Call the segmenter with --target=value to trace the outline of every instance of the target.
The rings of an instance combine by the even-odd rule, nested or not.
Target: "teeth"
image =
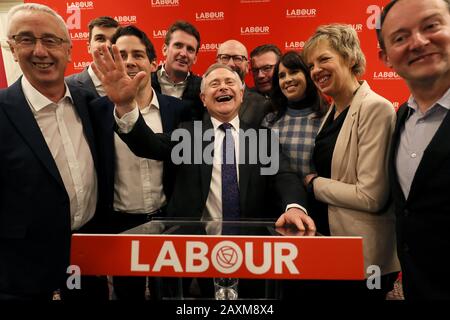
[[[132,77],[131,78],[135,77],[137,73],[135,72],[131,72],[127,74],[129,75],[128,76]]]
[[[53,64],[49,63],[34,63],[34,65],[41,69],[45,69],[51,66]]]
[[[321,78],[320,77],[318,81],[320,83],[318,84],[322,84],[324,83],[328,80],[329,80],[330,77],[329,76],[325,76]]]
[[[217,98],[216,97],[216,101],[220,102],[229,101],[233,98],[229,95],[223,95],[225,96],[221,96]]]

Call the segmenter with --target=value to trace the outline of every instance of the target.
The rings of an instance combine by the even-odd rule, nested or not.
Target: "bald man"
[[[271,110],[271,103],[261,95],[255,92],[248,90],[247,86],[245,86],[245,78],[249,71],[248,54],[246,47],[239,41],[231,39],[224,42],[219,46],[217,54],[217,62],[228,66],[238,73],[244,85],[244,94],[243,101],[240,107],[239,116],[242,121],[252,126],[258,127],[267,113]]]

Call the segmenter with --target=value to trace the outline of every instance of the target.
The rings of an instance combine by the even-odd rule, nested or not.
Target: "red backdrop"
[[[284,50],[301,50],[305,42],[318,25],[335,22],[351,24],[358,33],[362,47],[367,59],[367,69],[364,77],[374,90],[392,101],[396,107],[408,97],[408,91],[404,83],[396,73],[384,66],[378,58],[378,49],[375,31],[376,20],[382,8],[389,0],[343,0],[339,1],[319,0],[229,0],[225,1],[211,0],[135,0],[126,2],[106,0],[76,1],[46,0],[34,0],[48,5],[58,11],[66,21],[73,41],[73,60],[67,71],[68,74],[81,71],[92,59],[87,52],[88,31],[87,25],[92,18],[102,15],[110,15],[124,25],[132,23],[145,31],[153,41],[160,61],[163,57],[161,50],[166,30],[176,19],[186,20],[197,26],[201,34],[201,47],[197,63],[192,69],[200,75],[214,60],[218,44],[228,39],[236,39],[244,43],[250,52],[256,46],[266,43],[274,43]],[[252,79],[249,75],[245,81],[252,87]]]
[[[3,62],[3,56],[1,50],[0,53],[0,88],[3,88],[7,86],[7,84],[5,70]]]

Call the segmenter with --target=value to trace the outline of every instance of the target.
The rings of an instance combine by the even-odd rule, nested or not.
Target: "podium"
[[[232,221],[200,221],[196,219],[156,219],[120,234],[73,234],[72,239],[71,264],[79,267],[83,275],[142,276],[154,277],[160,291],[156,297],[183,299],[182,278],[220,278],[265,279],[265,298],[275,299],[279,298],[279,281],[284,279],[333,280],[364,280],[364,269],[361,237],[326,237],[318,235],[305,235],[299,231],[289,228],[275,228],[273,221],[250,220]],[[165,296],[164,292],[170,292],[172,296]],[[166,284],[172,289],[167,291]]]

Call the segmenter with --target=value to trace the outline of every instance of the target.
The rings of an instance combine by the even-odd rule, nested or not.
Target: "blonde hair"
[[[325,40],[333,50],[334,50],[347,62],[354,61],[354,64],[351,69],[352,73],[357,77],[365,73],[366,61],[365,56],[361,49],[359,40],[356,32],[350,25],[342,24],[330,24],[328,25],[323,25],[318,27],[313,35],[307,40],[302,53],[306,61],[309,61],[308,57],[313,49],[321,42]]]

